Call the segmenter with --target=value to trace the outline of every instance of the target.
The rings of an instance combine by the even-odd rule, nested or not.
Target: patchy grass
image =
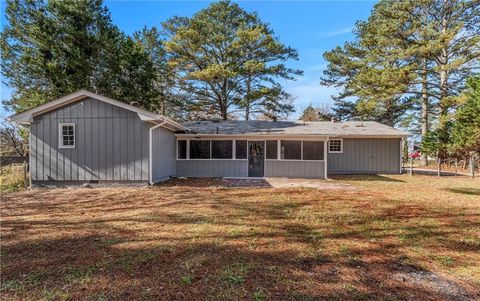
[[[6,166],[0,167],[0,192],[14,192],[19,191],[24,189],[24,169],[23,164],[14,164]]]
[[[253,188],[226,188],[211,180],[183,180],[152,188],[42,189],[3,195],[1,206],[2,223],[1,294],[1,300],[281,300],[410,300],[480,300],[480,199],[476,193],[480,180],[460,177],[403,176],[346,176],[333,178],[332,183],[354,185],[358,190],[333,190]]]

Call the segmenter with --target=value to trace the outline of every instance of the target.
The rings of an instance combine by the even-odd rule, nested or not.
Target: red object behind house
[[[415,159],[421,156],[421,154],[419,150],[417,150],[413,151],[413,152],[409,154],[409,157]]]

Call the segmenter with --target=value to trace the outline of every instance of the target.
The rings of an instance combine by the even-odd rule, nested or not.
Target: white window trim
[[[329,139],[328,142],[328,153],[343,153],[343,139],[339,138],[334,138],[336,139]],[[340,151],[331,151],[330,146],[330,142],[332,141],[340,141]]]
[[[59,149],[75,149],[76,145],[76,130],[75,123],[58,123],[58,145]],[[63,145],[63,126],[73,126],[73,130],[74,144],[72,145]]]

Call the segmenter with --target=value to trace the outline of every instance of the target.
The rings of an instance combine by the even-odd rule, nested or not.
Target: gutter
[[[149,129],[149,184],[151,185],[155,184],[153,182],[153,146],[152,144],[153,130],[157,128],[162,126],[168,122],[169,121],[165,118],[162,119],[164,120],[160,123],[154,126]]]

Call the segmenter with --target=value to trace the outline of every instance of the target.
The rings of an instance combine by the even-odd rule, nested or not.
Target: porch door
[[[248,141],[248,177],[264,177],[264,162],[265,154],[264,156],[265,142],[263,141]]]

